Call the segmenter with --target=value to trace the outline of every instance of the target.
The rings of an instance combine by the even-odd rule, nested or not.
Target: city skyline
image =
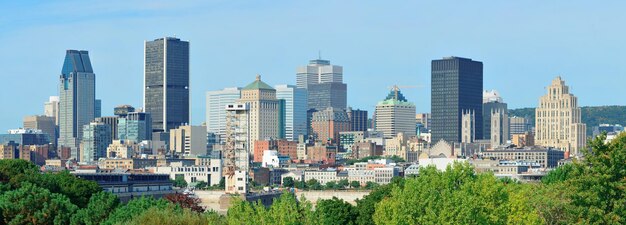
[[[14,12],[3,12],[2,21],[13,18],[20,9],[30,8],[27,14],[48,11],[32,18],[22,17],[14,23],[3,23],[0,48],[8,52],[0,61],[9,92],[16,92],[27,83],[33,90],[26,96],[11,98],[4,94],[2,103],[19,106],[23,110],[6,112],[0,122],[0,131],[20,127],[23,115],[43,115],[43,103],[51,96],[59,94],[56,85],[65,49],[89,50],[93,67],[97,73],[96,94],[102,101],[102,116],[112,115],[114,106],[125,104],[142,107],[143,53],[143,41],[174,35],[194,43],[191,47],[191,124],[200,125],[205,119],[205,92],[235,86],[243,86],[250,77],[259,72],[269,84],[295,84],[296,67],[317,58],[320,50],[322,58],[344,67],[344,82],[348,84],[348,106],[372,111],[379,97],[390,91],[384,87],[397,83],[421,86],[421,88],[402,90],[416,105],[417,112],[430,112],[430,60],[454,55],[484,62],[484,89],[497,89],[511,108],[536,107],[538,97],[544,94],[544,84],[560,75],[574,88],[572,92],[580,98],[580,105],[624,105],[626,100],[604,96],[623,92],[622,84],[626,81],[626,65],[621,64],[625,46],[610,44],[624,38],[624,33],[612,30],[624,16],[618,14],[619,5],[596,11],[588,11],[590,17],[575,18],[585,8],[583,4],[563,6],[567,9],[557,18],[549,17],[550,10],[560,6],[556,3],[547,3],[534,8],[517,3],[491,3],[509,10],[496,11],[494,7],[480,8],[486,4],[458,3],[469,8],[484,10],[484,15],[477,15],[451,8],[449,10],[471,18],[463,22],[482,21],[471,29],[458,26],[458,31],[450,31],[449,36],[463,35],[464,40],[450,44],[455,38],[438,36],[444,26],[454,26],[452,22],[427,11],[445,10],[444,6],[433,3],[413,3],[393,8],[398,11],[394,16],[389,8],[381,8],[382,12],[390,17],[378,20],[367,15],[381,4],[354,4],[355,19],[334,21],[328,18],[311,17],[314,10],[301,11],[302,3],[290,3],[244,6],[233,3],[201,3],[182,18],[174,17],[179,12],[188,10],[193,6],[169,4],[161,1],[150,7],[131,4],[100,10],[103,6],[74,2],[77,8],[89,8],[95,15],[81,13],[71,16],[62,16],[64,3],[49,3],[38,5],[30,3],[2,3],[13,6]],[[329,37],[301,37],[299,26],[317,20],[328,24],[330,30],[338,33]],[[339,13],[355,2],[333,3],[322,2],[312,8],[329,6],[329,16]],[[217,16],[226,18],[207,24],[209,32],[193,27],[200,21],[210,21]],[[512,15],[499,22],[485,22],[489,18],[505,13]],[[218,7],[224,11],[207,16],[200,13],[211,7]],[[59,34],[76,28],[88,31],[72,36]],[[227,15],[229,11],[242,11],[247,13],[242,19]],[[266,27],[285,27],[275,32],[258,33]],[[16,51],[26,46],[37,49],[37,53]],[[28,36],[40,37],[44,33],[47,41],[38,43]],[[520,24],[514,28],[505,28],[506,23]],[[322,29],[302,31],[312,35]],[[351,33],[356,35],[358,42],[348,37]],[[128,25],[119,27],[121,21],[126,21]],[[159,23],[173,17],[172,22]],[[27,74],[13,78],[11,74]],[[297,36],[301,39],[294,41],[289,39]],[[382,37],[393,42],[381,42]],[[153,22],[160,25],[143,26]],[[126,91],[116,94],[118,88]],[[518,85],[522,80],[527,85]],[[293,16],[293,22],[286,21]],[[220,32],[210,32],[219,28]],[[31,66],[34,61],[39,66]]]

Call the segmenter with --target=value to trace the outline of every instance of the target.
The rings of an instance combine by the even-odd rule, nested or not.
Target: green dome
[[[257,75],[256,80],[252,83],[244,87],[243,90],[257,90],[261,89],[270,90],[276,90],[269,85],[261,81],[261,79],[260,75]]]

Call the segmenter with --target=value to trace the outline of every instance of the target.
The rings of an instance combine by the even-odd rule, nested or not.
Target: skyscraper
[[[368,113],[366,110],[354,109],[350,108],[352,107],[348,107],[346,111],[351,122],[351,131],[367,131],[368,127]]]
[[[125,140],[132,141],[136,143],[146,140],[151,140],[152,136],[151,121],[150,114],[141,112],[130,112],[124,117],[118,119],[117,132],[117,139],[121,140]]]
[[[96,104],[95,101],[95,78],[89,56],[87,51],[67,50],[59,81],[60,100],[59,107],[59,135],[58,146],[68,147],[71,153],[71,157],[78,160],[79,158],[79,143],[83,136],[83,126],[89,124],[95,117]]]
[[[276,98],[281,99],[285,101],[285,138],[290,141],[294,141],[298,140],[299,135],[307,136],[307,93],[306,89],[291,85],[275,85],[276,93]]]
[[[335,65],[331,65],[329,60],[315,59],[317,60],[310,60],[308,65],[299,67],[297,69],[297,79],[296,83],[297,87],[307,89],[311,84],[328,83],[343,83],[343,67]]]
[[[569,87],[565,85],[565,81],[559,76],[552,81],[551,85],[546,88],[548,93],[540,98],[538,107],[536,109],[536,127],[535,144],[541,146],[558,148],[564,151],[569,151],[571,155],[579,155],[581,150],[583,150],[586,144],[586,124],[581,122],[581,110],[578,106],[577,98],[569,92]]]
[[[256,80],[242,89],[241,97],[237,102],[237,104],[248,105],[250,118],[249,119],[249,141],[250,149],[254,149],[254,142],[257,140],[262,140],[274,138],[278,138],[280,134],[279,128],[280,120],[279,122],[280,104],[276,97],[276,90],[267,84],[261,81],[260,75],[257,75]]]
[[[461,142],[461,115],[463,110],[472,110],[475,114],[475,122],[476,132],[475,137],[482,137],[483,124],[482,111],[483,81],[483,66],[482,62],[474,61],[470,59],[457,57],[446,57],[440,60],[433,60],[431,64],[431,105],[432,123],[431,127],[432,141],[437,142],[442,139],[449,142]]]
[[[328,83],[310,84],[308,90],[308,108],[320,111],[325,109],[329,107],[346,110],[347,104],[347,85],[344,83],[338,83]]]
[[[213,133],[217,135],[222,143],[225,137],[226,131],[226,106],[230,104],[235,104],[241,97],[241,88],[237,87],[232,87],[230,88],[224,88],[223,90],[211,91],[206,92],[206,120],[207,132]]]
[[[492,121],[491,117],[494,112],[502,113],[508,120],[508,108],[506,103],[504,103],[502,98],[497,91],[493,90],[491,91],[483,91],[483,108],[482,112],[483,120],[483,136],[478,138],[482,138],[484,140],[490,140],[494,137],[491,132],[492,128]],[[501,122],[503,123],[499,123],[499,125],[503,124],[506,122],[507,126],[507,132],[506,136],[499,134],[499,138],[505,138],[505,140],[508,140],[508,121]],[[503,131],[502,129],[499,131]]]
[[[332,66],[328,60],[316,59],[318,60],[310,60],[309,65],[298,67],[297,70],[296,83],[298,88],[303,88],[308,90],[308,109],[313,109],[319,111],[331,107],[338,109],[345,109],[347,106],[347,85],[343,81],[343,69],[341,66],[333,65]]]
[[[404,97],[398,87],[394,87],[394,89],[387,95],[385,99],[377,104],[375,110],[376,130],[382,132],[385,138],[392,138],[397,136],[397,134],[402,133],[407,136],[414,136],[416,133],[416,122],[415,118],[416,112],[416,108],[414,104],[410,102]]]
[[[166,37],[145,42],[144,93],[144,111],[151,114],[153,124],[152,128],[154,132],[166,132],[181,125],[189,123],[190,114],[189,95],[190,91],[189,74],[189,42],[180,40],[178,38]]]
[[[81,141],[81,148],[80,161],[83,162],[92,163],[98,161],[98,159],[106,157],[106,152],[107,148],[112,142],[111,131],[111,127],[107,124],[102,123],[98,122],[92,122],[88,124],[83,126],[84,137]]]

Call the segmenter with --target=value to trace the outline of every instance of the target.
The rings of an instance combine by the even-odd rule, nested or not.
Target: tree
[[[367,195],[362,198],[364,199],[357,199],[356,201],[357,205],[355,209],[358,216],[355,224],[366,225],[374,225],[374,220],[373,222],[372,216],[376,209],[376,205],[383,199],[391,196],[391,192],[395,185],[399,185],[396,183],[389,183],[391,184],[384,185],[377,187]]]
[[[72,203],[76,205],[80,208],[86,208],[92,195],[102,191],[102,189],[96,182],[82,179],[75,176],[67,171],[62,172],[54,173],[45,173],[34,181],[37,185],[48,189],[52,192],[62,194],[68,197]]]
[[[76,214],[73,215],[71,219],[71,224],[75,225],[79,225],[83,224],[88,225],[95,225],[99,224],[107,218],[111,212],[117,208],[120,202],[118,198],[113,194],[106,192],[102,191],[92,195],[86,208],[79,209]]]
[[[493,174],[475,174],[473,167],[466,163],[455,163],[444,171],[439,171],[433,167],[429,167],[420,170],[420,176],[414,179],[408,179],[403,182],[395,182],[399,184],[393,187],[390,197],[384,199],[376,205],[376,210],[372,218],[376,224],[422,224],[434,221],[444,224],[502,224],[506,223],[509,211],[508,204],[508,193],[504,187],[504,183],[499,181]]]
[[[219,225],[226,224],[224,218],[216,214],[217,213],[209,214],[198,213],[187,209],[177,209],[173,207],[160,208],[151,208],[140,214],[134,217],[129,221],[125,224],[135,225],[149,224],[172,225],[177,225],[181,224],[190,225],[204,225],[208,224],[215,225]]]
[[[208,187],[208,183],[203,181],[200,181],[195,184],[195,188],[202,189],[204,189]]]
[[[365,188],[369,190],[372,190],[381,185],[378,185],[380,184],[371,181],[367,181],[369,182],[366,182]]]
[[[322,188],[321,184],[315,179],[311,179],[306,182],[306,187],[310,188],[308,189],[317,190],[321,190]]]
[[[294,187],[295,183],[293,177],[286,177],[282,179],[284,180],[283,181],[282,183],[283,187]]]
[[[222,177],[219,182],[218,185],[219,188],[223,190],[225,189],[225,179],[226,178]]]
[[[17,188],[21,183],[25,181],[30,181],[32,184],[32,179],[39,176],[39,168],[34,164],[30,162],[20,159],[8,159],[4,160],[0,160],[0,183],[9,183],[13,188]]]
[[[173,182],[173,186],[180,188],[185,188],[189,185],[188,184],[184,178],[183,176],[176,176],[174,180],[171,182]]]
[[[200,213],[205,211],[204,207],[200,206],[201,200],[198,198],[193,198],[188,195],[179,193],[175,193],[173,194],[169,194],[164,197],[166,200],[181,207],[185,209],[188,209],[195,212],[199,212]]]
[[[318,201],[315,212],[317,216],[319,224],[328,225],[335,225],[333,224],[342,225],[347,225],[354,224],[358,214],[355,211],[353,206],[346,202],[340,199],[333,197],[332,199],[320,200]]]
[[[108,225],[119,224],[124,224],[131,220],[135,216],[141,214],[151,208],[164,209],[168,207],[179,207],[170,203],[163,199],[156,200],[151,197],[146,197],[142,196],[142,197],[131,200],[127,204],[120,207],[116,208],[102,224]]]
[[[295,188],[301,189],[305,189],[307,188],[306,183],[305,181],[299,181],[295,182]]]
[[[341,179],[337,184],[339,189],[344,189],[350,185],[349,181],[346,179]]]
[[[332,181],[328,182],[327,182],[325,186],[327,188],[325,189],[332,190],[338,189],[336,188],[338,187],[337,183],[338,182]]]
[[[23,183],[19,189],[6,192],[0,196],[0,211],[2,215],[2,224],[69,224],[71,215],[79,208],[70,202],[68,198],[60,194],[52,193],[48,190],[29,183]]]
[[[354,181],[350,182],[350,187],[355,188],[360,188],[361,186],[360,182],[358,181]]]

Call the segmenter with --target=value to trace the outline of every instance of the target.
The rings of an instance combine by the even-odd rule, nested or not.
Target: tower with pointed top
[[[416,119],[415,121],[416,110],[415,105],[407,100],[396,86],[393,90],[391,90],[385,99],[377,104],[375,110],[375,116],[376,130],[381,131],[385,138],[394,138],[398,133],[402,133],[408,136],[414,136],[416,133]]]
[[[580,155],[586,144],[586,126],[581,120],[581,110],[578,106],[577,98],[569,92],[569,88],[559,75],[552,81],[551,85],[546,88],[548,93],[540,98],[538,107],[536,109],[536,126],[535,145],[558,148],[564,151],[569,151],[571,156]]]
[[[95,93],[95,77],[87,50],[67,50],[65,59],[59,81],[59,135],[58,146],[65,147],[70,149],[71,157],[79,161],[80,157],[79,144],[83,137],[83,126],[89,124],[95,117],[96,104]]]
[[[280,137],[280,126],[282,122],[280,118],[281,107],[280,102],[276,97],[276,90],[272,87],[261,80],[261,76],[257,75],[255,81],[244,87],[241,91],[241,98],[236,102],[240,104],[247,104],[249,107],[249,141],[250,149],[254,149],[254,142],[258,140],[275,139]],[[255,153],[250,152],[251,155]]]

